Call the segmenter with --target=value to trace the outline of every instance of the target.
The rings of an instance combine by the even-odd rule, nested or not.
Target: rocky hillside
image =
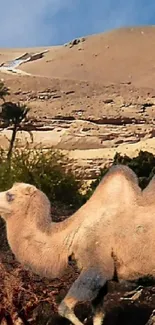
[[[134,157],[140,149],[155,152],[155,132],[154,127],[155,105],[155,81],[154,66],[155,48],[154,43],[155,27],[133,28],[121,29],[107,33],[75,40],[63,46],[49,48],[47,53],[33,61],[22,64],[16,74],[8,71],[5,73],[0,70],[0,76],[9,88],[11,93],[7,100],[20,101],[26,103],[31,108],[28,121],[23,125],[22,130],[18,134],[18,145],[23,146],[26,141],[32,142],[28,130],[33,134],[33,141],[32,146],[41,145],[44,149],[52,147],[64,150],[74,161],[74,167],[80,171],[84,167],[88,178],[96,175],[100,167],[112,160],[116,152],[122,152]],[[0,64],[15,59],[26,52],[30,53],[45,49],[32,49],[0,50]],[[0,146],[7,147],[11,131],[4,129],[1,124]],[[19,71],[25,71],[30,75],[22,75]]]

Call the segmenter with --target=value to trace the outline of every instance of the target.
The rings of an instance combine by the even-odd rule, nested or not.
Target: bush
[[[155,174],[155,157],[153,154],[146,151],[140,151],[137,157],[131,158],[126,155],[122,155],[118,153],[117,152],[115,156],[112,164],[111,165],[100,170],[100,173],[96,180],[92,182],[91,186],[86,195],[88,199],[92,194],[99,183],[103,177],[108,171],[109,169],[112,165],[121,164],[126,165],[132,169],[136,174],[138,178],[139,182],[139,186],[143,189],[146,187],[151,179]]]
[[[11,169],[7,160],[5,151],[1,150],[0,155],[0,191],[6,190],[12,186],[14,182],[23,182],[32,184],[36,186],[46,194],[50,200],[52,204],[62,204],[70,208],[76,209],[81,205],[83,201],[83,197],[79,191],[81,187],[81,182],[75,179],[75,177],[71,171],[67,171],[67,158],[58,152],[51,150],[46,151],[38,150],[22,149],[15,149],[12,156],[11,163]]]

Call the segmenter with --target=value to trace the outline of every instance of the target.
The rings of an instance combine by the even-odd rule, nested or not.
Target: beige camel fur
[[[104,317],[100,304],[95,301],[97,297],[104,288],[104,295],[106,292],[106,283],[115,277],[119,281],[123,280],[128,281],[134,281],[144,276],[150,275],[155,278],[155,259],[153,259],[152,254],[155,250],[155,210],[154,193],[155,183],[154,178],[150,183],[146,189],[142,192],[138,185],[137,176],[127,167],[120,165],[111,168],[99,185],[90,199],[75,213],[65,221],[58,223],[51,222],[50,212],[51,208],[50,203],[45,194],[32,185],[21,183],[14,184],[12,188],[7,191],[0,193],[0,214],[6,222],[7,236],[9,244],[18,261],[24,265],[31,268],[34,272],[50,278],[60,277],[66,269],[70,257],[75,259],[81,272],[78,278],[73,284],[67,295],[59,307],[59,313],[77,325],[83,324],[78,320],[73,311],[75,304],[79,301],[92,301],[95,310],[94,321],[94,325],[101,325]]]

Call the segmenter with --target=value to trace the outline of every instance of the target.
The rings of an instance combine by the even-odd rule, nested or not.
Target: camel
[[[134,172],[126,166],[120,165],[110,167],[109,172],[105,175],[93,194],[87,202],[69,218],[61,222],[56,223],[51,220],[51,205],[46,195],[34,186],[29,184],[21,183],[16,183],[8,190],[0,193],[0,214],[6,223],[7,237],[9,245],[17,260],[25,266],[30,268],[34,272],[45,277],[52,278],[59,278],[67,268],[69,260],[75,260],[80,272],[79,276],[72,285],[70,289],[58,308],[59,314],[69,320],[75,325],[83,325],[74,313],[74,307],[79,302],[91,301],[94,313],[93,325],[102,325],[105,316],[103,300],[104,296],[107,292],[107,285],[108,281],[113,280],[120,282],[135,282],[139,279],[148,275],[155,278],[155,259],[151,256],[155,250],[155,204],[154,200],[155,178],[151,181],[147,188],[143,191],[139,187],[137,178]],[[103,299],[97,299],[102,296]]]

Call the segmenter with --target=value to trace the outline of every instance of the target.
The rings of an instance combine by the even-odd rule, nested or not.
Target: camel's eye
[[[14,194],[13,194],[9,192],[6,193],[6,198],[8,202],[12,202],[14,199]]]

